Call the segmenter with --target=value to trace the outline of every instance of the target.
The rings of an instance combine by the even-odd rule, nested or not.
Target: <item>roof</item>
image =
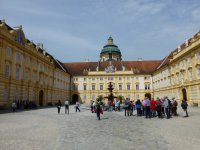
[[[124,66],[126,71],[131,71],[131,70],[136,74],[150,74],[154,71],[155,71],[157,67],[161,64],[161,60],[148,60],[146,61],[116,61],[112,62],[112,66],[118,71],[122,71]],[[98,70],[101,71],[105,71],[105,70],[110,64],[111,63],[106,61],[104,62],[80,62],[68,63],[64,63],[64,65],[67,69],[70,74],[73,75],[77,76],[84,75],[84,72],[87,71],[96,71],[98,66]]]
[[[113,39],[111,36],[108,38],[108,42],[107,43],[103,48],[101,52],[101,54],[110,53],[117,53],[121,55],[120,48],[119,50],[118,46],[113,43]]]

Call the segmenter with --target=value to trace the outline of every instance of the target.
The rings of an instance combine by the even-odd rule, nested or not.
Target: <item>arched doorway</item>
[[[75,102],[78,101],[78,94],[73,94],[72,97],[72,104],[73,104],[77,103]]]
[[[186,100],[187,102],[187,93],[185,88],[183,88],[182,91],[183,100]]]
[[[149,93],[145,93],[145,97],[146,97],[150,98],[148,99],[151,100],[151,94]]]
[[[43,97],[44,93],[43,90],[40,90],[39,95],[39,105],[42,106],[43,106]]]

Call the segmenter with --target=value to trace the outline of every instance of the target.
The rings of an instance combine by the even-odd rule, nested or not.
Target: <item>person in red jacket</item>
[[[150,102],[150,108],[152,117],[156,117],[156,112],[155,108],[156,104],[155,100],[152,98]]]

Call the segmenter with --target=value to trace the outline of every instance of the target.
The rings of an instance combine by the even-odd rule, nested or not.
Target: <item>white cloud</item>
[[[40,37],[42,39],[46,40],[59,46],[60,45],[65,45],[67,49],[67,47],[73,47],[73,51],[77,49],[78,50],[83,49],[92,50],[96,50],[100,47],[99,46],[92,43],[87,39],[76,36],[71,34],[66,31],[62,32],[57,30],[52,30],[43,28],[39,27],[41,28],[29,28],[29,33],[31,37]],[[40,42],[42,41],[38,41],[38,43]],[[45,43],[44,44],[45,46]],[[64,48],[65,50],[65,47]]]

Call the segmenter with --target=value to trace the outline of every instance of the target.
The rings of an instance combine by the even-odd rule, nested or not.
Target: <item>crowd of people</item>
[[[163,99],[157,98],[155,101],[152,97],[151,101],[148,97],[145,97],[142,101],[139,99],[135,101],[134,100],[130,100],[127,98],[122,104],[122,101],[118,99],[114,101],[108,100],[107,105],[106,105],[105,101],[99,100],[91,101],[91,106],[90,104],[91,109],[91,113],[96,113],[98,121],[99,120],[101,119],[100,114],[103,114],[103,111],[119,111],[124,110],[124,115],[127,116],[132,116],[134,115],[134,111],[136,111],[136,116],[145,116],[145,118],[148,118],[157,117],[161,119],[164,118],[169,119],[173,116],[178,116],[177,111],[177,110],[178,103],[174,97],[171,101],[166,95]],[[34,102],[30,101],[13,101],[12,105],[12,109],[14,113],[16,109],[32,109],[37,107],[37,106]],[[182,100],[181,106],[183,110],[183,115],[184,117],[188,117],[188,113],[187,109],[188,105],[186,100]],[[65,114],[69,114],[69,104],[70,104],[69,100],[66,100],[64,104],[65,106]],[[59,115],[62,106],[61,101],[59,100],[56,105]],[[80,113],[80,104],[77,100],[75,106],[74,104],[75,112],[79,111]]]
[[[171,98],[173,99],[171,100],[167,97],[161,98],[163,99],[157,98],[155,101],[152,97],[151,101],[148,97],[145,97],[144,100],[140,101],[139,99],[136,101],[132,101],[128,99],[125,100],[123,104],[124,114],[126,116],[133,116],[133,112],[136,111],[136,115],[139,116],[145,116],[145,118],[150,118],[157,117],[161,119],[164,118],[169,119],[173,116],[178,116],[177,110],[178,104],[178,103],[175,98]],[[104,110],[111,111],[121,111],[121,106],[122,102],[120,100],[112,101],[108,101],[107,105],[106,107],[105,102],[100,101],[96,100],[97,101],[91,101],[91,105],[90,105],[92,114],[93,113],[97,113],[97,117],[100,121],[100,114],[103,113]],[[188,117],[188,114],[187,109],[188,105],[186,100],[183,100],[181,104],[181,106],[183,110],[183,115],[184,117]]]
[[[12,102],[12,106],[10,107],[12,107],[12,111],[15,112],[16,110],[31,109],[36,109],[37,107],[36,103],[33,101],[25,100],[21,101],[23,100],[15,100]]]

